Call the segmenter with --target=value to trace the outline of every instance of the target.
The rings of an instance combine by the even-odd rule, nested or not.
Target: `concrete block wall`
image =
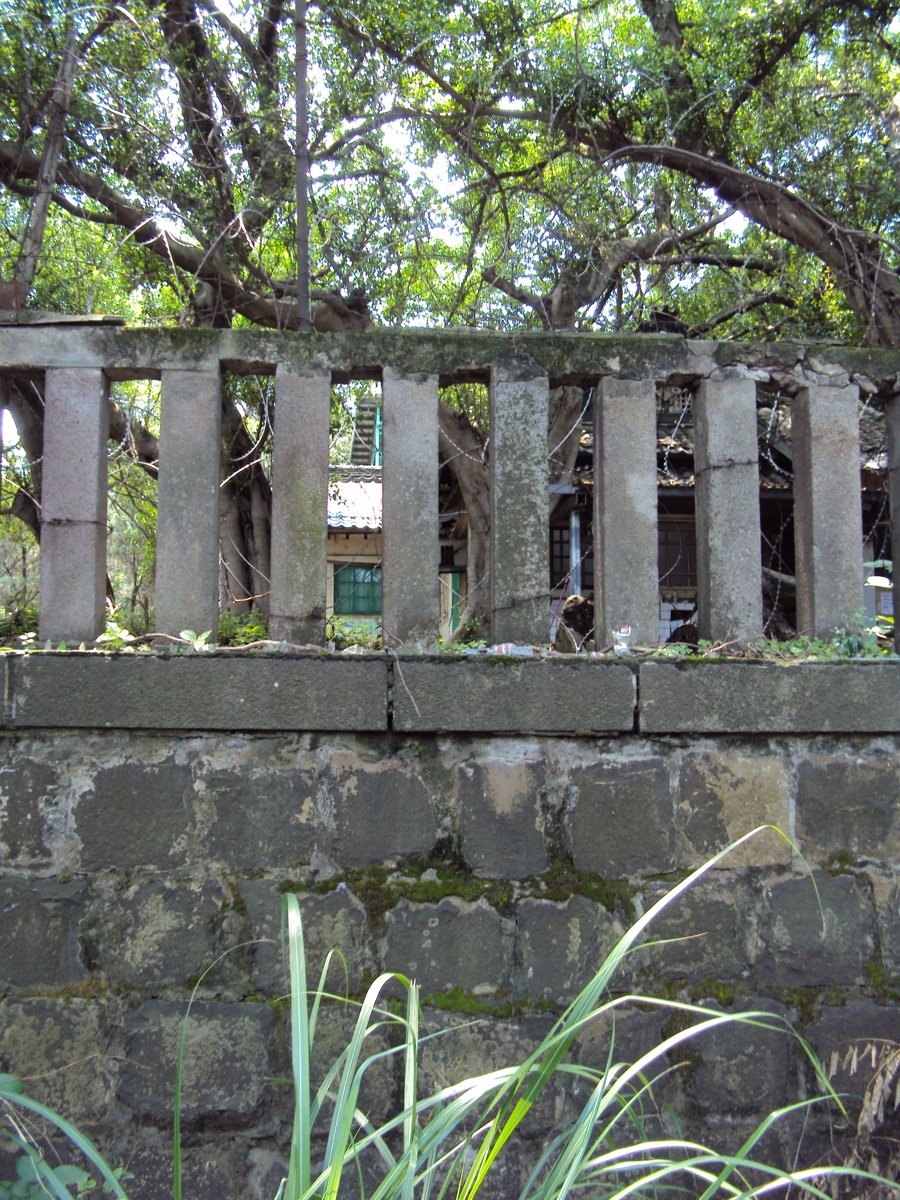
[[[200,987],[188,1034],[184,1095],[186,1195],[272,1197],[285,1160],[291,1117],[283,972],[278,939],[280,896],[287,889],[300,895],[314,973],[332,945],[342,948],[351,995],[386,967],[415,974],[426,996],[428,1029],[462,1026],[427,1047],[421,1086],[435,1086],[528,1054],[630,920],[725,843],[762,824],[778,824],[802,852],[768,831],[723,860],[656,928],[669,941],[634,954],[617,986],[726,1006],[761,1006],[791,1018],[826,1061],[858,1039],[900,1038],[896,1002],[900,989],[900,668],[892,663],[789,668],[750,665],[501,660],[155,657],[60,654],[4,658],[0,785],[0,1067],[31,1078],[29,1090],[87,1128],[116,1162],[129,1165],[135,1200],[167,1196],[175,1052],[186,1002],[199,974],[228,950]],[[804,1094],[812,1083],[800,1052],[782,1037],[731,1029],[693,1047],[688,1061],[667,1078],[660,1096],[693,1135],[735,1148],[762,1113]],[[548,1135],[576,1114],[579,1097],[560,1083],[530,1120],[492,1194],[513,1197]],[[617,1047],[643,1049],[667,1030],[666,1013],[633,1007],[617,1022]],[[366,1101],[372,1115],[387,1114],[399,1094],[396,1070],[387,1059],[372,1078]],[[800,1156],[808,1162],[833,1151],[828,1116],[818,1111],[805,1129]],[[582,1062],[605,1062],[609,1029],[590,1026],[575,1049]],[[321,1041],[336,1053],[350,1018],[339,1006],[323,1014]],[[767,1140],[768,1153],[787,1154],[793,1126]],[[837,1082],[858,1098],[867,1078],[859,1071]]]

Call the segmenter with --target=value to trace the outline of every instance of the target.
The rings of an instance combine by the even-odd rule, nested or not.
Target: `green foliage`
[[[135,642],[136,637],[124,623],[116,610],[108,611],[104,631],[97,637],[96,642],[98,646],[111,651],[119,651],[132,649]]]
[[[36,632],[39,616],[37,603],[39,576],[38,545],[33,533],[19,520],[5,514],[0,516],[0,639],[14,638],[23,633]],[[11,505],[16,488],[14,466],[11,471],[8,457],[4,465],[0,502],[4,508]]]
[[[20,608],[9,608],[5,606],[0,606],[0,639],[6,640],[18,638],[25,634],[37,634],[39,619],[39,612],[36,604],[27,604]]]
[[[707,640],[700,639],[696,646],[683,643],[676,643],[646,650],[655,657],[712,661],[724,658],[742,658],[776,662],[828,661],[835,662],[850,659],[877,659],[895,656],[892,649],[893,623],[891,618],[881,617],[873,619],[864,612],[860,611],[849,616],[844,624],[834,629],[830,637],[824,638],[799,634],[787,641],[763,638],[752,641],[745,646],[727,643],[721,647]]]
[[[486,0],[440,8],[350,0],[309,10],[312,282],[321,287],[363,283],[386,324],[476,324],[501,328],[541,323],[539,298],[569,291],[560,323],[632,329],[650,307],[675,306],[690,324],[742,337],[784,332],[856,338],[870,334],[837,255],[779,216],[779,204],[755,201],[753,187],[730,188],[717,163],[792,192],[818,212],[866,235],[853,244],[863,253],[883,245],[882,270],[897,268],[896,131],[892,105],[898,88],[896,5],[767,0],[748,7],[719,2],[571,4],[566,0]],[[62,154],[68,174],[49,223],[35,291],[35,303],[59,311],[117,310],[142,321],[191,320],[192,277],[223,272],[232,308],[243,286],[271,306],[246,318],[278,325],[274,283],[294,277],[291,11],[237,0],[224,17],[206,5],[113,7],[101,23],[97,9],[19,0],[0,16],[0,142],[13,148],[0,201],[0,274],[10,273],[46,128],[46,110],[68,18],[78,29],[80,56]],[[695,156],[668,160],[660,147]],[[727,220],[732,202],[744,216]]]
[[[58,1195],[58,1188],[73,1188],[75,1196],[83,1196],[96,1187],[96,1182],[87,1172],[70,1164],[51,1167],[42,1160],[39,1166],[28,1153],[20,1153],[16,1160],[16,1181],[0,1181],[0,1200],[45,1200],[51,1187]],[[45,1179],[50,1170],[54,1176],[52,1185]]]
[[[380,650],[382,646],[381,627],[377,622],[356,618],[330,615],[326,623],[326,641],[334,643],[334,649],[340,651],[352,646],[370,650]]]
[[[28,1198],[51,1195],[56,1200],[70,1200],[74,1196],[81,1196],[97,1187],[96,1179],[81,1168],[66,1164],[55,1166],[46,1161],[27,1129],[27,1122],[36,1116],[63,1134],[103,1183],[103,1191],[122,1200],[128,1200],[120,1181],[125,1175],[124,1171],[111,1168],[89,1138],[61,1115],[25,1094],[21,1081],[10,1074],[0,1074],[0,1101],[6,1113],[6,1129],[2,1132],[5,1139],[18,1145],[20,1152],[16,1159],[17,1179],[1,1186],[10,1188],[7,1195]]]
[[[241,646],[268,640],[268,620],[267,615],[257,610],[246,613],[224,612],[220,614],[218,628],[218,643],[222,646]]]

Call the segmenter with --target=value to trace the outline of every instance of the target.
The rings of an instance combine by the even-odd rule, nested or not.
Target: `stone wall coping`
[[[382,732],[388,730],[388,660],[382,656],[367,656],[354,659],[322,656],[164,655],[102,655],[68,652],[9,656],[5,660],[3,724],[15,728],[40,727],[118,729],[270,731],[323,731]]]
[[[636,726],[644,733],[894,733],[900,731],[900,661],[852,660],[841,662],[778,664],[750,661],[719,663],[675,663],[658,660],[642,662],[639,668],[639,711]]]
[[[51,728],[246,731],[548,734],[584,736],[633,732],[646,734],[829,733],[879,734],[900,732],[900,661],[853,661],[836,663],[696,662],[556,656],[552,657],[290,654],[147,655],[11,651],[2,656],[2,728]]]
[[[406,373],[438,374],[444,381],[484,376],[493,365],[531,364],[535,373],[546,373],[554,384],[612,375],[624,378],[688,379],[708,377],[727,370],[787,371],[803,379],[861,375],[873,381],[886,396],[892,393],[900,366],[900,352],[893,349],[876,350],[829,343],[782,341],[767,343],[691,340],[675,335],[641,335],[523,332],[511,333],[469,329],[374,329],[358,334],[323,334],[255,329],[219,330],[156,328],[120,328],[106,322],[96,325],[0,325],[0,371],[33,373],[46,367],[101,367],[112,378],[158,378],[162,370],[209,370],[220,366],[239,373],[272,373],[279,363],[300,371],[332,371],[335,377],[380,378],[384,363]]]

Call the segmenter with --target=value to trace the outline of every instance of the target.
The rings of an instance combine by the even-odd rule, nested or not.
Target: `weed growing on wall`
[[[727,854],[754,834],[747,834],[678,883],[626,931],[535,1050],[524,1059],[421,1095],[419,1076],[424,1046],[451,1031],[424,1032],[423,1003],[416,982],[400,972],[385,972],[372,982],[357,1009],[352,1033],[333,1061],[321,1062],[317,1023],[324,1006],[344,1002],[325,990],[334,951],[327,957],[318,982],[309,981],[299,902],[293,893],[283,896],[283,926],[289,960],[292,1076],[295,1102],[289,1162],[275,1200],[330,1200],[355,1194],[366,1200],[475,1199],[502,1167],[505,1153],[545,1091],[563,1075],[568,1083],[579,1082],[586,1097],[579,1113],[549,1142],[519,1193],[519,1200],[559,1200],[575,1193],[597,1200],[679,1193],[702,1200],[748,1200],[759,1195],[827,1197],[835,1180],[852,1180],[855,1195],[888,1182],[856,1165],[784,1170],[766,1161],[759,1150],[763,1139],[779,1121],[816,1103],[811,1099],[768,1114],[737,1152],[723,1153],[700,1143],[648,1133],[643,1115],[654,1106],[653,1091],[675,1061],[690,1061],[697,1041],[736,1022],[752,1030],[779,1032],[802,1050],[819,1082],[822,1099],[841,1106],[813,1052],[782,1017],[763,1011],[725,1013],[661,996],[609,995],[618,969],[649,932],[654,921]],[[45,1162],[28,1130],[28,1116],[38,1116],[55,1125],[83,1155],[86,1164],[119,1200],[128,1200],[122,1182],[88,1139],[64,1119],[25,1095],[18,1080],[0,1075],[4,1136],[20,1147],[19,1185],[37,1184],[58,1200],[82,1193],[85,1181]],[[635,1003],[667,1013],[666,1035],[632,1060],[621,1059],[615,1036],[616,1017]],[[377,1126],[369,1121],[359,1102],[369,1072],[392,1056],[401,1063],[402,1097],[396,1112]],[[610,1030],[606,1060],[598,1069],[574,1061],[571,1055],[577,1036],[598,1020]],[[173,1199],[181,1200],[180,1115],[182,1089],[189,1086],[182,1069],[183,1035],[176,1076]]]

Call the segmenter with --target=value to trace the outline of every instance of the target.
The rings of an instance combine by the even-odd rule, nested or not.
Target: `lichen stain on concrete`
[[[127,938],[123,950],[123,958],[130,966],[144,970],[149,966],[163,970],[166,951],[170,948],[164,944],[179,929],[183,922],[183,916],[174,910],[167,908],[162,894],[156,893],[148,896],[142,907],[140,921],[141,927],[139,935]]]
[[[533,774],[528,765],[521,762],[514,766],[487,765],[484,769],[486,785],[485,791],[489,795],[493,807],[499,816],[511,817],[517,814],[527,803],[533,782]]]

